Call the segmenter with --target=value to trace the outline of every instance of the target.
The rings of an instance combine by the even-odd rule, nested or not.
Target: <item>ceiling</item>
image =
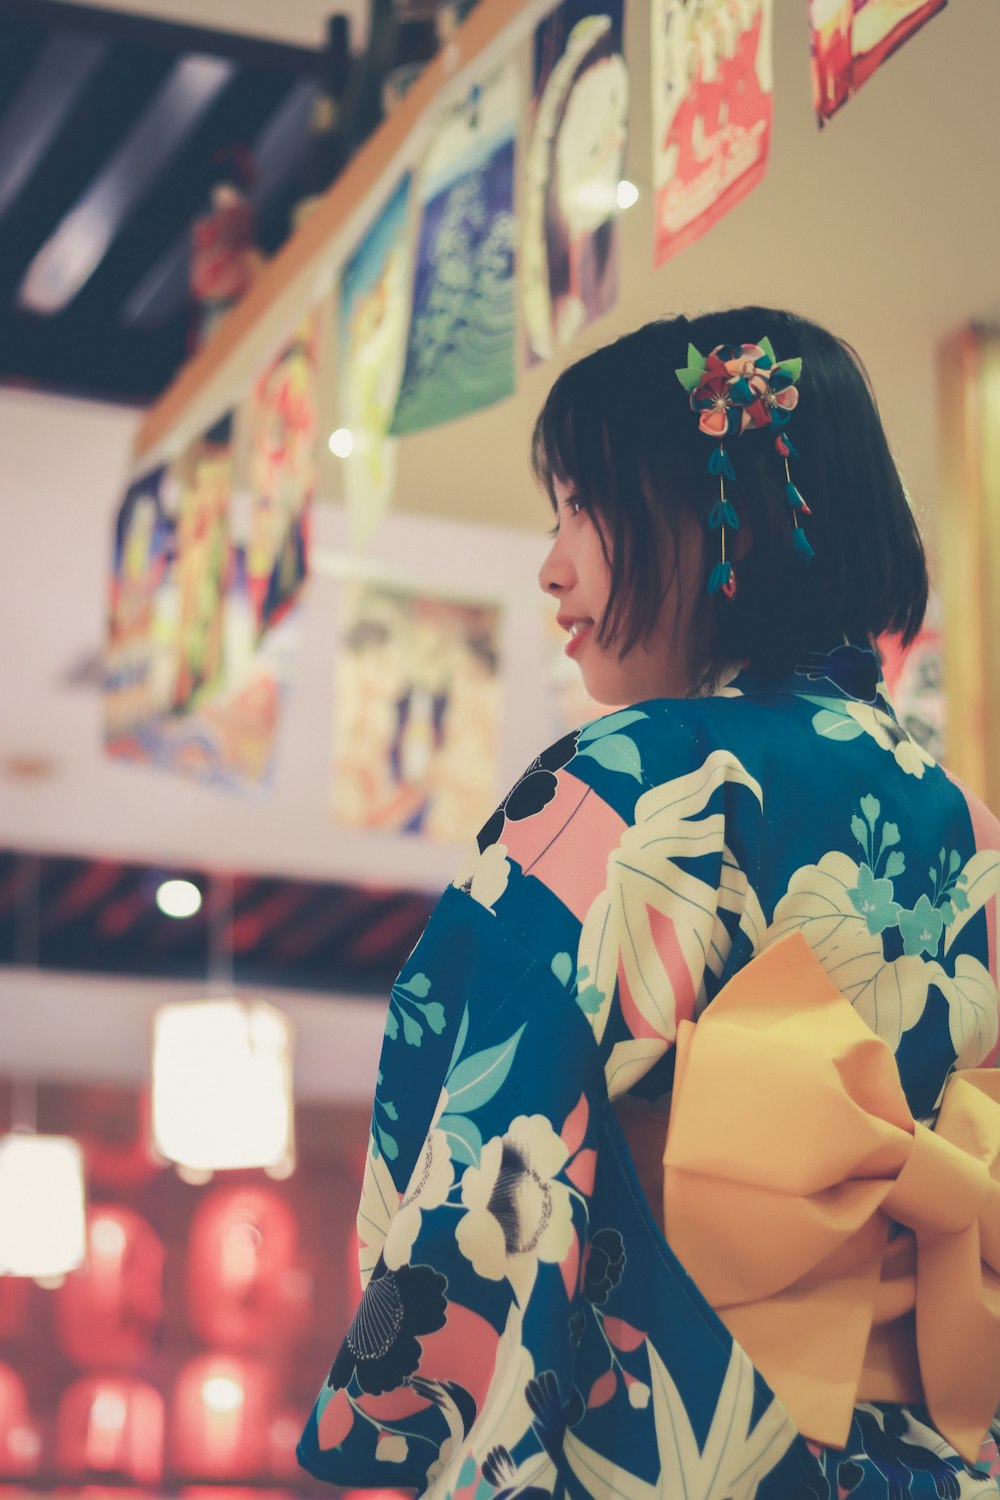
[[[271,253],[287,236],[291,208],[304,191],[303,164],[322,37],[312,26],[292,43],[265,26],[262,35],[248,35],[254,7],[215,4],[91,7],[45,0],[0,0],[0,380],[113,400],[144,402],[163,389],[189,348],[188,248],[191,220],[206,208],[217,153],[237,143],[251,147],[258,168],[253,194],[261,249]],[[255,8],[258,20],[268,11],[320,15],[320,7],[260,5]]]

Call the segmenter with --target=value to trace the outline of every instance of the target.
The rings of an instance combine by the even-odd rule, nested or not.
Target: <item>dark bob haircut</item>
[[[611,571],[610,597],[597,640],[623,654],[652,636],[665,596],[677,575],[682,525],[694,519],[704,542],[698,578],[678,578],[677,607],[694,586],[691,675],[694,691],[712,687],[733,664],[745,662],[763,677],[783,676],[807,652],[866,637],[897,633],[907,645],[920,629],[927,603],[928,581],[924,548],[863,367],[853,349],[818,324],[779,310],[750,306],[689,319],[682,316],[653,322],[573,363],[555,382],[535,425],[532,467],[554,502],[554,481],[568,484],[596,523]],[[794,552],[784,469],[769,428],[752,430],[728,444],[737,479],[726,486],[743,525],[736,597],[708,596],[707,576],[717,558],[718,536],[704,526],[720,484],[706,469],[713,441],[704,434],[674,371],[686,366],[689,343],[705,355],[719,344],[759,343],[766,335],[780,360],[801,356],[800,401],[785,432],[801,457],[792,460],[792,477],[813,514],[802,523],[816,555],[806,566]]]

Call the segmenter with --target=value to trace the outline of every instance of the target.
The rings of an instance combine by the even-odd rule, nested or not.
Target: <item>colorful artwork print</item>
[[[396,405],[405,360],[408,312],[409,253],[407,227],[411,177],[406,174],[344,268],[340,288],[340,424],[351,431],[354,441],[353,453],[344,461],[344,487],[354,541],[361,544],[370,538],[391,502],[396,470],[396,445],[387,436]]]
[[[821,127],[876,70],[886,59],[947,4],[947,0],[811,0],[809,9],[814,103],[818,121]]]
[[[759,182],[766,171],[772,122],[772,0],[652,0],[652,108],[655,233],[654,263],[658,266],[703,235]]]
[[[487,814],[498,793],[499,610],[496,606],[429,597],[367,581],[351,586],[346,600],[345,628],[336,681],[334,718],[333,815],[339,825],[420,834],[439,840],[465,840]]]
[[[173,525],[165,512],[164,491],[169,482],[168,470],[163,465],[136,480],[129,488],[115,520],[105,663],[105,723],[107,736],[112,739],[128,733],[163,706],[162,673],[157,673],[157,653],[164,649],[158,630],[157,599],[163,585],[173,545]]]
[[[628,129],[629,78],[622,53],[623,0],[598,5],[589,0],[566,0],[537,29],[534,41],[534,98],[525,176],[521,279],[529,363],[547,358],[614,305],[617,292],[617,192],[624,166]]]
[[[239,792],[264,786],[272,769],[282,694],[289,679],[298,635],[296,613],[286,608],[260,637],[259,597],[250,588],[249,559],[253,506],[231,496],[231,415],[191,447],[177,463],[132,487],[118,517],[107,670],[106,747],[112,756],[144,763]]]
[[[314,315],[304,321],[295,338],[259,378],[252,400],[250,454],[252,518],[246,556],[247,580],[259,637],[288,610],[300,592],[307,576],[311,514],[315,485],[317,323]]]
[[[514,161],[518,103],[517,72],[509,63],[445,112],[425,163],[421,191],[422,217],[417,247],[410,328],[404,377],[391,431],[401,436],[490,406],[513,393],[516,355]]]
[[[232,419],[228,416],[186,452],[175,470],[180,493],[174,565],[178,598],[177,631],[177,667],[170,709],[176,713],[192,707],[200,694],[219,685],[223,669],[224,606],[230,566],[229,510],[232,472]]]

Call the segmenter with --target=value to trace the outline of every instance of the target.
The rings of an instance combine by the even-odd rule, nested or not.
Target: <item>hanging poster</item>
[[[759,182],[766,171],[772,123],[772,0],[652,0],[651,68],[655,237],[654,264],[659,265],[700,237]]]
[[[534,91],[525,174],[520,276],[529,363],[547,358],[614,305],[617,292],[617,195],[627,147],[629,80],[622,52],[623,0],[566,0],[538,26],[534,39]]]
[[[340,286],[340,325],[339,396],[340,423],[353,435],[353,450],[344,461],[344,482],[352,539],[359,546],[371,538],[391,502],[396,472],[396,443],[387,436],[397,401],[406,352],[409,283],[408,209],[411,177],[407,173],[343,269]]]
[[[500,610],[496,606],[438,598],[366,581],[347,590],[344,631],[336,675],[334,706],[333,816],[342,826],[421,834],[438,840],[470,841],[498,801],[499,661]]]
[[[247,583],[258,639],[286,613],[300,594],[308,572],[311,515],[315,485],[317,319],[314,314],[304,321],[291,342],[260,376],[252,396],[250,414],[251,522],[246,554]]]
[[[917,636],[908,648],[902,648],[897,637],[883,637],[878,642],[883,658],[883,674],[897,717],[910,738],[937,761],[944,761],[946,754],[946,704],[942,672],[942,639],[934,618],[938,612],[933,596],[928,617]]]
[[[248,564],[254,506],[249,496],[233,497],[231,483],[231,414],[195,443],[175,463],[131,487],[119,514],[116,528],[107,667],[106,744],[110,754],[187,775],[239,792],[265,785],[272,766],[281,695],[289,679],[296,638],[296,611],[286,611],[273,619],[261,639],[257,603],[251,591]]]
[[[411,320],[404,375],[391,431],[402,436],[495,404],[514,392],[516,354],[514,160],[518,110],[517,68],[510,62],[445,111],[423,167],[420,190],[421,219],[415,262]]]
[[[104,668],[106,734],[110,742],[119,741],[169,706],[161,666],[165,654],[172,655],[174,649],[169,630],[164,640],[164,622],[156,607],[172,560],[175,524],[168,515],[166,495],[170,484],[169,470],[161,465],[131,484],[115,518]]]
[[[945,7],[947,0],[811,0],[809,9],[814,103],[819,124],[823,125],[887,58],[926,22]]]

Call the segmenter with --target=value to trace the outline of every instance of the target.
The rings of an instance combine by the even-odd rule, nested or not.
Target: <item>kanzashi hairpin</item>
[[[727,556],[726,534],[739,528],[739,517],[726,492],[726,481],[735,482],[735,471],[726,447],[727,441],[751,429],[776,428],[775,449],[784,462],[787,500],[793,525],[792,544],[801,561],[807,562],[815,555],[799,519],[811,513],[791,477],[788,459],[800,456],[782,432],[799,400],[797,386],[803,364],[800,358],[778,361],[767,337],[758,344],[718,345],[706,357],[689,344],[687,367],[676,370],[677,379],[689,393],[691,409],[699,413],[699,430],[718,442],[708,459],[708,472],[719,479],[719,496],[706,518],[709,528],[720,532],[721,557],[711,570],[707,591],[732,598],[737,590],[733,560]]]

